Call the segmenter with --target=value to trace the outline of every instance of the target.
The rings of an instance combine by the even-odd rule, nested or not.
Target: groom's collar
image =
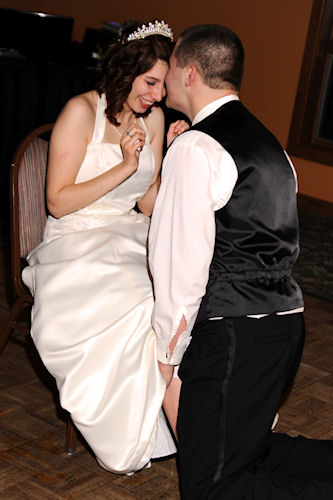
[[[239,100],[239,99],[238,95],[234,94],[229,94],[231,95],[228,95],[211,102],[205,106],[197,113],[192,122],[192,125],[194,125],[213,113],[220,107],[224,104],[233,100]]]

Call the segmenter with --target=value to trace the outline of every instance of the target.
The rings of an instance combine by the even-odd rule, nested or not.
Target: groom
[[[152,218],[149,243],[150,264],[154,282],[156,301],[152,321],[158,338],[158,355],[161,369],[167,380],[172,378],[173,365],[180,364],[179,375],[182,382],[178,421],[181,493],[184,500],[238,499],[275,500],[333,498],[333,451],[331,442],[319,442],[272,433],[270,429],[282,396],[293,380],[300,362],[304,340],[303,301],[301,290],[291,275],[291,268],[298,256],[298,225],[296,203],[297,182],[292,164],[276,139],[241,103],[238,96],[243,72],[243,46],[234,32],[220,25],[198,25],[183,32],[174,49],[167,78],[167,105],[187,115],[192,122],[191,129],[175,139],[166,154],[163,165],[162,183]],[[318,452],[315,459],[310,458],[314,447]]]

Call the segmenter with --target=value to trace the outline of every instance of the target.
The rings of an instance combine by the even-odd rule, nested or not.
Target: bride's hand
[[[170,124],[169,129],[167,135],[167,144],[168,148],[169,146],[174,139],[183,132],[189,128],[189,124],[186,121],[182,120],[177,120],[177,121]]]
[[[124,162],[132,167],[134,172],[136,169],[137,171],[140,154],[144,146],[146,134],[143,128],[137,124],[131,124],[129,128],[125,132],[122,136],[120,140],[120,146],[122,151]]]

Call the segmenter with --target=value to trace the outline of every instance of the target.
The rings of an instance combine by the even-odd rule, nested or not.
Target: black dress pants
[[[304,326],[303,315],[298,313],[287,315],[271,315],[258,319],[244,317],[202,321],[193,329],[192,340],[184,356],[179,372],[182,383],[177,430],[179,443],[181,499],[186,500],[295,500],[333,500],[333,442],[311,440],[301,437],[295,438],[271,432],[271,427],[283,394],[293,381],[300,362],[304,341]]]

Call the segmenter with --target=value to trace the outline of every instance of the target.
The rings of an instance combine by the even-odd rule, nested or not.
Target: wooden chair
[[[16,150],[11,166],[10,175],[11,255],[12,284],[16,299],[11,309],[7,320],[0,331],[0,353],[13,330],[29,334],[29,325],[19,321],[23,311],[28,305],[31,309],[33,302],[33,297],[22,281],[22,270],[27,264],[26,257],[42,240],[45,225],[47,217],[45,198],[45,186],[48,145],[48,141],[40,137],[52,131],[53,124],[48,124],[37,128],[27,135]],[[76,437],[76,431],[70,418],[67,423],[67,427],[65,451],[69,454],[75,453]]]

